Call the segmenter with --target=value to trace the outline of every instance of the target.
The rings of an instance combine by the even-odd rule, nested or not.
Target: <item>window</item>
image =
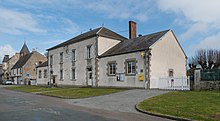
[[[22,68],[20,68],[20,74],[22,74]]]
[[[50,55],[50,66],[52,69],[53,61],[53,55]]]
[[[136,74],[136,61],[127,61],[127,66],[126,64],[127,68],[126,67],[127,70],[127,74]]]
[[[108,66],[108,74],[111,75],[115,75],[116,73],[116,63],[109,63]]]
[[[91,57],[91,46],[87,46],[87,59],[90,59]]]
[[[63,52],[61,52],[60,55],[60,63],[63,63]]]
[[[174,70],[173,69],[169,69],[169,77],[173,77]]]
[[[47,70],[44,70],[44,78],[47,78]]]
[[[39,70],[39,75],[38,75],[40,79],[42,76],[42,72],[43,71]]]
[[[75,55],[75,50],[76,49],[72,50],[72,61],[75,61],[76,60]]]
[[[74,68],[72,68],[71,77],[72,80],[75,80],[76,78],[76,69]]]
[[[61,80],[65,79],[63,77],[64,74],[62,68],[60,71],[60,80]]]

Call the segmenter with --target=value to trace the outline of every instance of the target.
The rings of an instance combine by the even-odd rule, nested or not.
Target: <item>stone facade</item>
[[[201,82],[201,70],[195,70],[194,75],[194,82],[192,87],[193,89],[191,90],[220,90],[220,81],[210,81],[202,80]]]
[[[37,78],[36,76],[37,80],[37,85],[49,85],[51,83],[49,79],[49,75],[48,66],[44,66],[46,67],[37,67]]]
[[[43,55],[36,51],[32,51],[30,54],[31,54],[27,61],[21,66],[20,67],[12,68],[11,72],[12,74],[13,79],[15,84],[26,84],[29,83],[24,81],[27,80],[25,79],[36,80],[36,67],[37,65],[46,61],[47,61],[47,58]]]

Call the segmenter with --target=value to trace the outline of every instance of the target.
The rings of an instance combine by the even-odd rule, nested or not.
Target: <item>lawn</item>
[[[28,86],[24,85],[21,85],[23,86],[18,86],[6,87],[7,89],[19,91],[26,92],[37,92],[48,91],[52,91],[60,89],[58,88],[51,88],[40,86],[34,86],[26,85]]]
[[[25,92],[29,92],[33,93],[34,92],[38,92],[38,94],[50,96],[64,98],[68,99],[71,98],[71,99],[76,98],[83,98],[97,96],[109,94],[118,92],[125,91],[125,89],[121,89],[105,88],[52,88],[37,86],[15,86],[11,87],[7,87],[7,89],[21,91]]]
[[[220,121],[220,91],[188,91],[184,92],[180,91],[181,92],[172,92],[154,97],[151,98],[144,101],[139,104],[138,105],[139,108],[146,111],[156,113],[162,114],[169,115],[186,118],[195,120],[214,121]]]

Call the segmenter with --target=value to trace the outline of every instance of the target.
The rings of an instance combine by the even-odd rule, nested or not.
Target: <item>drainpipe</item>
[[[146,90],[147,88],[147,82],[148,84],[147,79],[147,65],[145,64],[147,64],[146,60],[147,54],[146,55],[147,51],[146,49],[144,52],[144,73],[145,71],[144,78],[144,83],[145,81],[144,86]]]

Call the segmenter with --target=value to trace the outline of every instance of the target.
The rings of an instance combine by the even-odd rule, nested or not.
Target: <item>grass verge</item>
[[[162,114],[180,117],[187,118],[195,120],[214,121],[219,121],[220,119],[220,91],[188,91],[184,92],[172,92],[154,97],[151,98],[146,100],[138,104],[138,108],[153,113]]]
[[[109,94],[118,92],[125,91],[125,89],[121,89],[105,88],[52,88],[37,86],[14,86],[12,87],[7,87],[7,89],[20,91],[33,93],[34,92],[38,92],[38,94],[49,96],[64,98],[68,99],[83,98],[97,96]]]

